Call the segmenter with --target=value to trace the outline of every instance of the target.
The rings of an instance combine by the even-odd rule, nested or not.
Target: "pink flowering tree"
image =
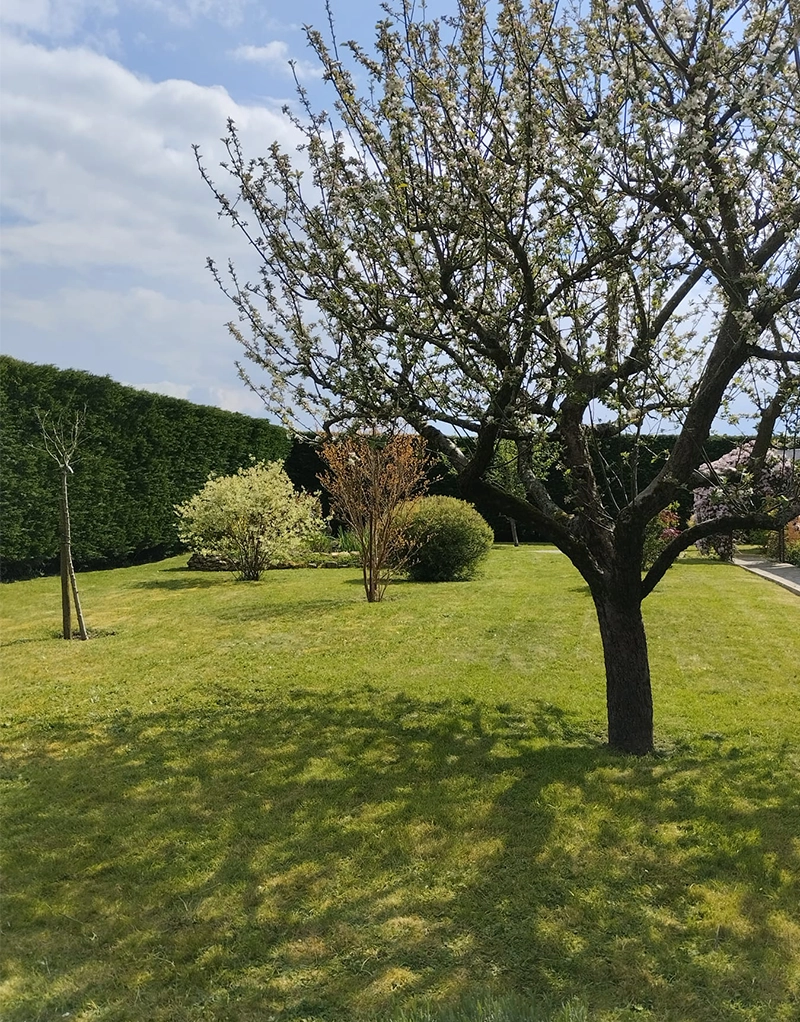
[[[680,519],[678,512],[678,502],[674,502],[664,509],[646,525],[644,540],[642,567],[645,571],[652,567],[658,557],[674,539],[678,538],[681,534]]]
[[[741,445],[709,465],[703,473],[707,484],[696,488],[694,492],[694,519],[699,525],[719,519],[734,519],[755,511],[771,513],[780,524],[788,521],[800,497],[800,475],[793,450],[788,457],[786,452],[773,448],[767,451],[759,472],[755,473],[753,456],[756,442],[751,441]],[[726,531],[705,536],[697,541],[697,546],[702,554],[714,553],[725,561],[733,559],[736,533],[732,527]]]
[[[490,489],[509,516],[548,535],[582,573],[595,603],[605,659],[609,743],[618,751],[647,754],[654,742],[650,668],[641,605],[682,549],[720,529],[776,525],[760,508],[701,522],[671,538],[644,574],[642,568],[647,524],[694,485],[712,423],[751,371],[766,381],[764,366],[785,366],[790,378],[800,359],[797,330],[800,295],[800,180],[796,20],[786,0],[641,0],[570,6],[502,0],[492,6],[461,0],[456,18],[425,23],[410,0],[400,0],[379,25],[372,49],[307,32],[333,100],[333,113],[316,112],[304,90],[289,113],[302,142],[299,152],[286,153],[276,144],[250,159],[232,122],[225,137],[227,186],[216,183],[197,155],[222,215],[251,242],[254,266],[245,273],[210,267],[236,310],[231,329],[252,366],[239,370],[272,410],[291,422],[316,417],[322,426],[390,422],[415,430],[450,464],[467,496]],[[640,488],[633,459],[621,493],[599,454],[602,437],[627,430],[640,438],[653,418],[680,423],[678,438],[655,480]],[[502,440],[513,445],[522,492],[507,492],[487,471]],[[544,436],[556,445],[566,497],[556,499],[535,458]],[[765,383],[780,405],[787,387]]]

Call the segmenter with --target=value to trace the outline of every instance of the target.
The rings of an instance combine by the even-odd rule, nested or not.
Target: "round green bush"
[[[494,541],[492,529],[472,505],[462,500],[445,496],[428,496],[416,502],[411,511],[407,526],[411,552],[407,565],[408,574],[413,581],[458,581],[473,578],[479,563],[488,553]]]

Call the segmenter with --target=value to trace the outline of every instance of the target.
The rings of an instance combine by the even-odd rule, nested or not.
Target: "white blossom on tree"
[[[419,432],[456,470],[466,495],[499,485],[485,473],[501,440],[513,444],[525,493],[506,493],[507,514],[546,533],[580,570],[594,597],[605,656],[610,744],[640,754],[654,747],[650,674],[641,604],[681,550],[704,535],[705,523],[674,538],[642,578],[642,549],[646,525],[693,483],[713,421],[754,367],[782,365],[796,391],[800,284],[800,142],[796,14],[786,0],[707,0],[559,5],[547,0],[499,0],[494,21],[478,0],[461,0],[456,18],[424,23],[405,0],[378,25],[374,50],[308,33],[335,98],[335,118],[313,111],[304,92],[294,121],[306,140],[298,158],[274,146],[250,160],[232,123],[225,138],[230,194],[200,165],[224,216],[248,238],[260,264],[253,280],[210,266],[237,310],[231,329],[259,374],[239,370],[270,408],[285,415],[314,415],[325,425],[400,421]],[[650,415],[680,422],[679,436],[656,479],[642,490],[633,470],[623,496],[607,487],[599,440],[626,430],[639,437]],[[544,438],[556,445],[569,496],[558,505],[534,457]],[[768,527],[764,514],[747,520]]]

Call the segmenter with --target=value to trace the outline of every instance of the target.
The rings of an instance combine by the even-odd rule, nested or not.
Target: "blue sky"
[[[249,263],[238,237],[217,220],[213,198],[199,179],[190,148],[199,143],[210,166],[222,157],[219,141],[229,115],[237,121],[250,153],[259,153],[275,140],[292,149],[298,140],[281,107],[295,97],[288,62],[291,58],[318,106],[331,103],[305,40],[302,25],[327,26],[324,0],[294,0],[290,4],[241,0],[3,0],[0,45],[3,100],[1,109],[2,351],[18,358],[109,375],[123,383],[259,415],[261,402],[239,382],[234,365],[240,350],[224,328],[232,310],[205,270],[205,257]],[[338,37],[368,43],[381,10],[377,0],[333,0]]]
[[[204,264],[208,255],[223,265],[231,256],[245,279],[253,262],[241,239],[217,218],[214,200],[196,171],[191,145],[198,142],[210,168],[223,157],[220,141],[228,116],[236,120],[248,154],[260,154],[274,141],[292,151],[299,139],[281,107],[296,98],[288,60],[293,60],[316,108],[330,106],[332,100],[306,42],[302,25],[328,27],[324,0],[16,0],[3,0],[0,22],[0,104],[1,350],[18,358],[109,375],[120,382],[251,414],[263,414],[262,402],[239,381],[233,362],[242,354],[225,327],[234,310],[216,288]],[[338,39],[356,38],[367,46],[383,13],[378,0],[332,0]],[[453,9],[456,0],[428,0],[429,16]]]

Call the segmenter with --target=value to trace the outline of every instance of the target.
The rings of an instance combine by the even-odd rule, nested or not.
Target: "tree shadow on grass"
[[[221,622],[231,620],[243,623],[250,621],[279,621],[283,619],[294,621],[301,619],[315,620],[338,614],[349,607],[358,606],[363,601],[349,593],[343,596],[337,596],[334,589],[329,595],[315,599],[299,597],[291,598],[282,593],[279,599],[274,599],[266,592],[264,602],[256,602],[249,606],[219,607],[216,611],[217,620]]]
[[[677,562],[680,565],[703,565],[707,567],[728,568],[732,567],[732,562],[722,560],[718,558],[696,554],[692,555],[683,554]]]
[[[157,578],[144,580],[133,583],[131,587],[137,589],[178,591],[213,587],[232,580],[230,573],[214,573],[218,575],[227,575],[227,579],[223,578],[208,578],[196,572],[185,569],[166,569],[187,571],[187,575],[179,578]]]
[[[387,590],[399,586],[414,584],[412,580],[404,576],[390,578],[387,584]],[[358,577],[346,578],[341,579],[342,584],[352,586],[364,587],[363,577],[359,573]],[[357,570],[360,572],[360,568],[354,568],[350,570]]]
[[[635,762],[585,742],[559,709],[541,703],[524,712],[511,707],[414,700],[366,688],[337,693],[300,690],[242,702],[221,692],[219,706],[139,716],[123,713],[86,726],[56,721],[34,728],[7,759],[4,844],[11,867],[5,916],[9,1022],[97,1010],[103,1020],[371,1020],[418,996],[452,999],[479,983],[528,992],[551,1004],[578,992],[602,1009],[634,1000],[660,1020],[694,1018],[773,1019],[792,996],[788,948],[799,867],[796,783],[779,762],[711,755]],[[711,992],[718,1004],[740,1005],[743,1014],[691,1012]]]

